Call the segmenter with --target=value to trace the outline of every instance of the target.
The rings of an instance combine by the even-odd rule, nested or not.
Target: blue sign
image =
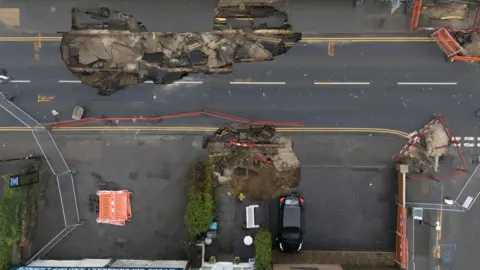
[[[157,267],[149,268],[145,268],[131,267],[133,268],[125,267],[39,267],[19,266],[15,266],[10,268],[10,270],[184,270],[184,268],[155,268]]]
[[[11,188],[13,187],[17,187],[19,184],[19,176],[11,176],[10,179],[9,187]]]

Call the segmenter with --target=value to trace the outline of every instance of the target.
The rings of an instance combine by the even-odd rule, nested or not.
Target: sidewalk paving
[[[101,1],[85,0],[62,1],[58,0],[33,1],[29,0],[2,0],[0,4],[0,21],[4,22],[0,27],[0,36],[13,36],[37,34],[50,35],[60,31],[68,31],[70,27],[70,12],[73,7],[83,8],[105,6],[133,15],[136,19],[143,22],[149,31],[170,31],[174,32],[185,31],[211,31],[214,14],[215,0],[196,1],[190,0],[178,0],[174,1],[164,0],[160,1],[138,0],[134,2],[127,0],[105,0]],[[315,35],[319,36],[335,33],[347,34],[374,33],[408,33],[409,18],[404,12],[404,7],[400,7],[394,14],[390,16],[390,8],[382,6],[383,1],[365,0],[364,5],[355,10],[353,0],[327,0],[323,1],[305,0],[295,0],[288,3],[289,20],[293,27],[294,31],[302,32],[308,35]]]

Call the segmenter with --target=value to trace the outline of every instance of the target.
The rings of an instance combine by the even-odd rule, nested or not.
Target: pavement
[[[216,0],[195,1],[191,0],[161,1],[138,0],[133,4],[127,0],[105,0],[101,1],[85,0],[71,0],[67,1],[47,0],[42,2],[27,0],[3,0],[0,4],[0,21],[4,21],[4,26],[0,28],[3,36],[14,35],[45,34],[52,34],[70,29],[70,12],[73,7],[83,8],[107,6],[132,15],[146,25],[149,31],[191,31],[196,32],[211,31]],[[355,33],[403,33],[408,32],[409,17],[404,13],[404,7],[400,7],[394,14],[390,16],[390,8],[383,8],[382,1],[366,1],[362,7],[355,9],[353,0],[343,0],[339,1],[331,0],[325,1],[303,0],[288,1],[288,12],[289,20],[295,30],[306,34]]]

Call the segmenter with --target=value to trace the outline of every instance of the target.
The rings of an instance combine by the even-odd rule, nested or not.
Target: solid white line
[[[60,80],[57,82],[62,83],[81,83],[81,81],[77,80]]]
[[[235,85],[284,85],[287,83],[285,82],[259,82],[241,81],[231,81],[230,84]]]
[[[314,82],[315,85],[370,85],[370,82]]]
[[[474,141],[474,137],[464,137],[464,140],[469,141]]]
[[[10,81],[10,83],[29,83],[32,81],[28,80],[14,80]]]
[[[397,85],[457,85],[457,82],[397,82]]]

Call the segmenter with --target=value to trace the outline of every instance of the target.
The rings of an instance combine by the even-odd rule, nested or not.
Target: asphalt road
[[[308,126],[337,127],[369,127],[398,129],[409,132],[422,127],[436,111],[446,116],[452,125],[456,136],[479,136],[477,120],[473,111],[478,109],[476,88],[479,69],[475,64],[445,62],[440,49],[433,43],[356,43],[335,45],[335,56],[327,56],[327,44],[301,44],[295,47],[287,54],[269,62],[241,64],[236,65],[232,74],[224,75],[192,75],[179,84],[160,86],[146,83],[132,87],[109,97],[97,96],[96,90],[79,84],[65,67],[59,56],[58,42],[42,43],[39,61],[33,58],[34,49],[30,42],[1,43],[0,57],[10,75],[20,81],[1,86],[3,92],[15,92],[19,95],[14,102],[41,122],[53,121],[51,110],[61,111],[61,120],[69,119],[75,105],[86,106],[87,117],[99,117],[103,115],[114,117],[150,116],[196,111],[208,109],[256,119],[283,121],[302,121]],[[190,118],[169,123],[173,125],[206,125],[214,123],[207,119]],[[5,127],[16,123],[14,119],[3,117],[1,123]],[[38,102],[39,96],[55,98],[49,102]]]
[[[70,27],[70,12],[72,7],[85,8],[106,6],[132,15],[145,24],[150,31],[211,31],[216,0],[204,0],[200,1],[186,0],[162,0],[158,1],[138,0],[134,4],[127,0],[105,0],[101,1],[85,0],[72,0],[68,1],[50,0],[41,1],[17,0],[5,0],[0,3],[0,9],[8,9],[0,17],[0,21],[10,23],[0,28],[0,32],[15,35],[34,33],[55,33],[59,31],[68,31]],[[390,16],[390,8],[382,8],[382,1],[374,1],[368,2],[360,9],[354,9],[354,0],[348,0],[334,1],[295,0],[288,2],[289,21],[293,26],[295,31],[324,34],[331,33],[382,33],[407,32],[409,19],[404,13],[402,9]]]

